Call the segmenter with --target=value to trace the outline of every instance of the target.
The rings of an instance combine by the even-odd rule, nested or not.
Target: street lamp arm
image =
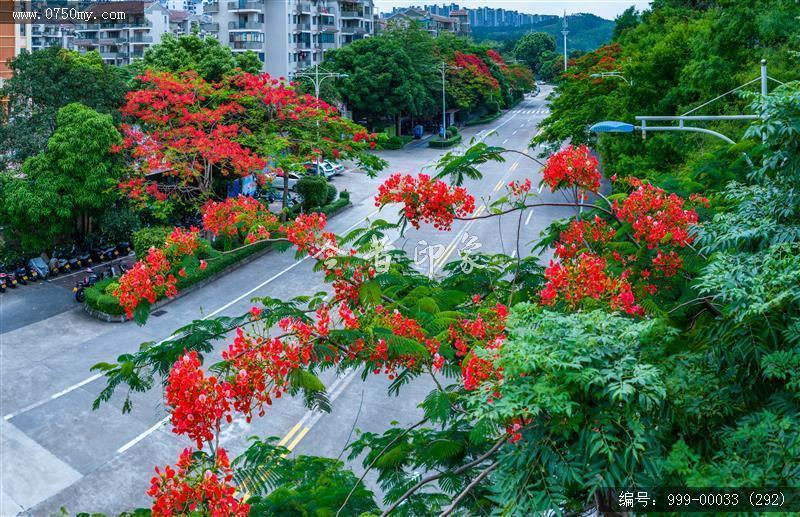
[[[723,140],[731,145],[735,145],[737,143],[723,134],[709,129],[686,126],[647,126],[645,131],[678,131],[695,132],[707,134],[714,136]],[[636,129],[644,129],[640,126],[637,126]]]

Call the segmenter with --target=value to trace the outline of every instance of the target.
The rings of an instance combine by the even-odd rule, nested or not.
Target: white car
[[[284,185],[284,177],[280,175],[276,174],[272,180],[271,184],[272,188],[278,190],[283,191]],[[293,172],[288,172],[288,186],[289,190],[294,190],[301,176]]]
[[[339,174],[333,164],[329,162],[325,161],[318,164],[315,162],[306,162],[304,165],[308,173],[314,175],[318,174],[318,169],[326,179],[329,179],[335,175]]]

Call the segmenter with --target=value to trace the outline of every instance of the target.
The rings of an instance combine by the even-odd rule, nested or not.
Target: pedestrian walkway
[[[542,107],[543,108],[529,109],[514,109],[510,112],[515,113],[531,115],[550,115],[550,110],[546,108]]]

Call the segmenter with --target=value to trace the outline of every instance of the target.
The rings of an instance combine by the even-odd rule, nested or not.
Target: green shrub
[[[382,145],[383,149],[393,150],[397,150],[401,149],[411,141],[413,140],[413,136],[409,135],[404,135],[400,136],[393,136],[388,138]]]
[[[327,195],[325,204],[329,204],[333,202],[337,197],[338,192],[335,186],[328,184],[327,191]]]
[[[462,137],[459,133],[453,137],[443,140],[436,138],[429,140],[428,145],[432,148],[436,148],[440,149],[452,147],[452,146],[456,145],[462,141]]]
[[[324,205],[328,194],[328,180],[323,176],[308,175],[301,178],[296,185],[296,191],[303,196],[303,201],[302,206],[307,211],[314,207]]]
[[[447,128],[446,133],[448,138],[451,138],[458,134],[459,134],[458,128],[454,125],[452,125]]]
[[[340,199],[346,200],[348,203],[350,200],[350,194],[348,191],[344,190],[339,193]]]
[[[100,233],[107,241],[114,243],[131,240],[131,234],[141,229],[141,222],[139,216],[127,206],[112,206],[103,212],[98,222]]]
[[[113,295],[114,291],[119,287],[119,283],[115,280],[113,281],[112,281],[107,285],[103,291],[105,295]]]
[[[110,278],[98,281],[95,285],[85,289],[85,303],[91,308],[107,314],[116,316],[124,314],[124,310],[119,304],[119,300],[109,292],[114,290],[108,288],[113,285],[118,286],[116,279]]]
[[[164,245],[167,237],[172,231],[172,227],[160,226],[144,228],[133,233],[132,238],[133,245],[136,256],[142,258],[146,255],[150,247],[160,247]]]

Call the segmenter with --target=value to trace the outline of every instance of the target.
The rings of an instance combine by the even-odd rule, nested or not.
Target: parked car
[[[284,187],[284,179],[283,175],[278,175],[276,174],[272,181],[272,188],[282,192]],[[294,190],[296,185],[300,178],[300,175],[289,171],[288,176],[288,186],[290,190]]]
[[[334,165],[329,162],[325,161],[320,163],[312,162],[306,162],[304,165],[308,173],[316,175],[321,172],[324,177],[328,179],[332,178],[335,175],[341,173],[336,170]]]

